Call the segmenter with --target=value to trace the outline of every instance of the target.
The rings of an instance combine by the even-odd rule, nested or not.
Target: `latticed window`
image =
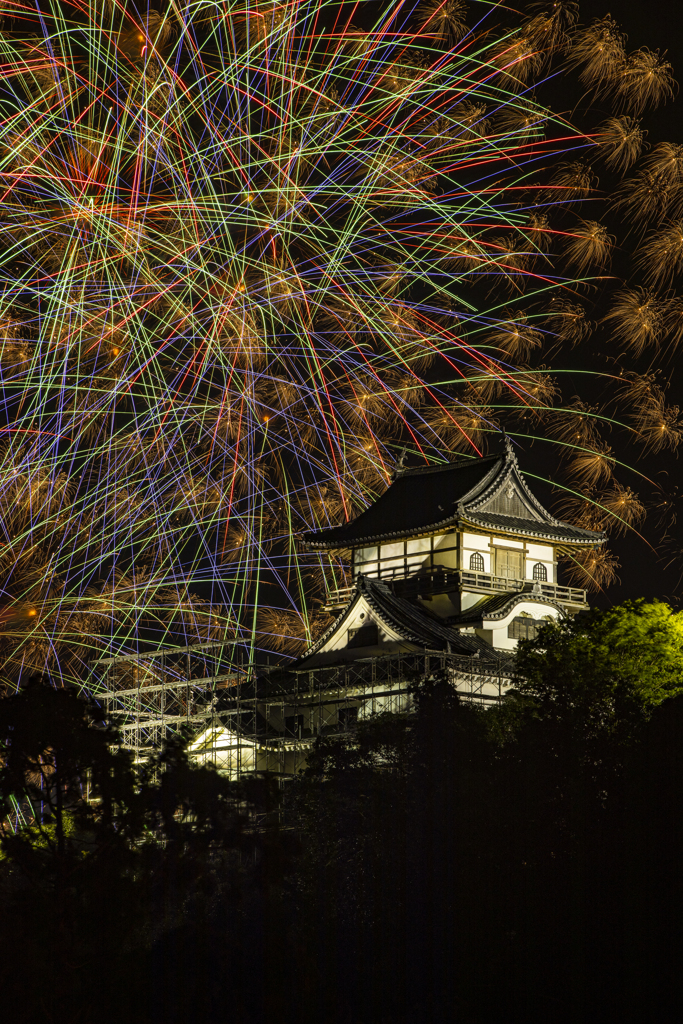
[[[536,621],[529,617],[519,616],[512,620],[508,627],[508,638],[515,639],[535,639],[538,633],[539,625]]]
[[[547,568],[544,564],[539,562],[533,566],[532,575],[533,580],[547,582],[548,577]]]
[[[480,553],[476,552],[470,556],[469,566],[470,570],[479,572],[483,572],[485,567],[483,556]]]

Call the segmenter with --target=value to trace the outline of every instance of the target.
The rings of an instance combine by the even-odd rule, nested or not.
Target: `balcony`
[[[484,573],[463,570],[456,573],[460,578],[460,590],[482,594],[512,592],[527,593],[548,598],[564,604],[587,606],[587,598],[586,591],[582,589],[563,586],[553,583],[523,579],[506,578]]]
[[[587,607],[586,590],[562,586],[553,583],[497,576],[489,573],[443,568],[436,568],[425,572],[420,572],[406,576],[403,570],[396,570],[383,573],[380,578],[398,596],[410,599],[454,592],[464,592],[488,595],[527,593],[531,596],[540,596],[577,609]],[[353,593],[354,587],[344,587],[328,592],[325,610],[338,611],[348,602]]]

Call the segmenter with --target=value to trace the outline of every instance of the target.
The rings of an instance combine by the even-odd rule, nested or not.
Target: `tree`
[[[129,824],[129,815],[136,803],[136,778],[130,752],[113,748],[119,739],[112,727],[106,726],[99,708],[94,703],[79,699],[73,690],[56,689],[35,678],[16,695],[0,701],[0,795],[3,815],[27,824],[14,832],[5,831],[1,840],[6,857],[17,858],[22,849],[26,868],[29,851],[61,861],[78,847],[83,854],[90,843],[85,835],[122,839],[127,835],[122,823]],[[115,811],[117,818],[117,829],[112,828]]]
[[[330,999],[320,1007],[329,1018],[340,1003],[351,1020],[449,1017],[477,1022],[506,1019],[574,1021],[601,1019],[648,1020],[642,1010],[672,996],[671,950],[679,951],[675,915],[667,910],[665,894],[681,907],[678,873],[680,839],[675,812],[681,784],[680,764],[668,764],[681,739],[681,618],[664,604],[639,602],[550,626],[536,641],[520,645],[517,686],[500,710],[479,711],[459,700],[445,677],[422,680],[414,689],[414,713],[408,716],[379,716],[364,723],[354,741],[320,740],[297,789],[303,852],[295,877],[297,913],[293,928],[300,963],[311,965],[317,955],[327,968],[316,981]],[[675,853],[663,855],[656,847],[673,831]],[[661,776],[666,775],[673,799],[663,798]]]
[[[315,935],[315,955],[329,967],[317,980],[319,1015],[334,1019],[399,1021],[420,1013],[430,1020],[460,1010],[464,1019],[478,1020],[473,1007],[480,997],[478,961],[492,952],[480,943],[486,931],[486,915],[482,913],[482,880],[503,847],[490,836],[489,790],[494,763],[482,712],[462,701],[442,672],[414,683],[411,714],[379,714],[363,722],[352,740],[320,739],[294,789],[294,804],[303,850],[290,884],[295,890],[297,913],[292,932],[303,963],[313,959],[309,936]]]
[[[268,871],[272,858],[256,831],[247,829],[251,810],[266,812],[273,803],[273,784],[267,780],[235,784],[210,767],[191,764],[181,739],[174,738],[137,764],[131,752],[122,748],[116,730],[104,722],[99,708],[72,690],[56,689],[37,678],[13,696],[0,700],[0,793],[6,822],[0,836],[0,890],[4,902],[0,934],[0,985],[8,1000],[14,996],[24,1008],[18,1020],[34,1021],[49,1004],[53,1020],[78,1020],[74,1006],[86,1021],[96,1013],[101,1021],[146,993],[144,983],[130,980],[123,992],[121,978],[128,977],[188,922],[203,922],[212,904],[218,902],[227,916]],[[277,842],[269,845],[278,854]]]
[[[663,602],[638,600],[604,611],[596,610],[544,626],[535,640],[519,642],[516,660],[516,682],[495,722],[515,734],[523,724],[538,723],[546,737],[562,734],[581,760],[590,759],[590,751],[595,744],[619,745],[628,743],[636,738],[643,723],[660,703],[683,692],[683,617]]]

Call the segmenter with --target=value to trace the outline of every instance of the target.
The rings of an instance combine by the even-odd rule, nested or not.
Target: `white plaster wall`
[[[517,604],[503,621],[493,621],[484,619],[483,624],[484,629],[491,631],[493,648],[504,650],[515,650],[519,640],[510,638],[507,634],[507,628],[511,621],[524,613],[529,614],[539,625],[547,615],[557,620],[560,616],[559,611],[549,606],[530,601]],[[478,631],[481,636],[483,631]]]
[[[470,566],[470,557],[475,551],[483,556],[484,566],[483,572],[491,573],[491,559],[489,537],[465,532],[463,535],[463,569],[469,572]]]
[[[476,550],[484,553],[488,551],[490,539],[487,535],[481,535],[464,532],[463,535],[463,548],[471,550]]]
[[[531,544],[527,544],[526,577],[532,579],[533,565],[540,562],[546,566],[548,577],[548,582],[556,583],[556,568],[553,547],[549,545]]]
[[[441,566],[447,568],[457,568],[459,555],[458,549],[459,545],[459,535],[458,531],[454,531],[447,534],[435,536],[434,541],[433,562],[434,566]],[[445,548],[450,548],[455,550],[444,551]]]
[[[431,549],[431,537],[426,537],[413,540],[408,540],[406,544],[406,550],[407,554],[406,561],[407,568],[409,572],[416,571],[425,564],[429,562]]]
[[[463,591],[461,595],[461,607],[463,611],[472,607],[482,600],[482,598],[486,596],[479,593],[475,593],[466,591]]]
[[[530,543],[527,544],[527,556],[535,561],[554,561],[554,550],[552,546],[548,545],[541,545]]]
[[[442,566],[448,568],[458,568],[458,549],[450,551],[435,550],[433,561],[435,566]]]
[[[360,571],[365,575],[373,577],[377,577],[378,573],[377,565],[378,551],[378,546],[371,546],[354,550],[354,556],[353,560],[354,568],[354,575]]]
[[[398,543],[384,544],[380,546],[380,572],[384,573],[393,569],[397,569],[402,570],[404,566],[404,546],[403,542],[396,542]]]
[[[338,628],[320,649],[319,653],[334,651],[346,648],[348,641],[348,629],[360,628],[373,620],[378,626],[378,638],[380,642],[399,640],[400,636],[385,623],[378,619],[377,615],[371,610],[365,597],[361,596],[347,618],[344,619]]]

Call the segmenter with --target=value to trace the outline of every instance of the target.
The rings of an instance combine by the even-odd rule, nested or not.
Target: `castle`
[[[327,608],[337,613],[329,629],[294,662],[272,668],[231,668],[227,672],[179,670],[169,673],[172,651],[141,657],[149,659],[147,682],[124,690],[109,683],[109,706],[139,743],[152,743],[162,730],[191,717],[198,731],[190,749],[198,760],[211,760],[230,773],[265,770],[289,777],[305,763],[307,750],[318,735],[345,734],[371,713],[383,710],[408,711],[411,703],[410,685],[420,676],[442,668],[462,697],[484,703],[499,700],[512,680],[514,650],[520,638],[533,638],[544,621],[575,614],[587,608],[586,591],[558,583],[558,557],[604,544],[605,534],[574,527],[553,517],[534,496],[521,471],[508,438],[501,453],[421,468],[397,468],[389,488],[357,518],[337,527],[305,534],[301,542],[308,551],[333,553],[349,562],[353,585],[328,594]],[[131,716],[132,698],[139,702],[143,687],[147,701],[157,692],[165,704]],[[210,644],[193,649],[193,657],[209,658]],[[190,690],[199,691],[193,710]]]
[[[298,665],[315,667],[337,661],[410,649],[444,649],[476,657],[514,650],[519,638],[533,638],[541,622],[587,608],[585,591],[558,585],[557,574],[558,554],[604,543],[604,534],[573,527],[552,517],[534,496],[521,473],[509,439],[502,454],[416,469],[397,469],[389,489],[357,519],[338,527],[303,536],[308,550],[331,551],[346,557],[353,568],[354,586],[347,592],[331,593],[328,606],[341,612],[333,626],[303,657]]]

